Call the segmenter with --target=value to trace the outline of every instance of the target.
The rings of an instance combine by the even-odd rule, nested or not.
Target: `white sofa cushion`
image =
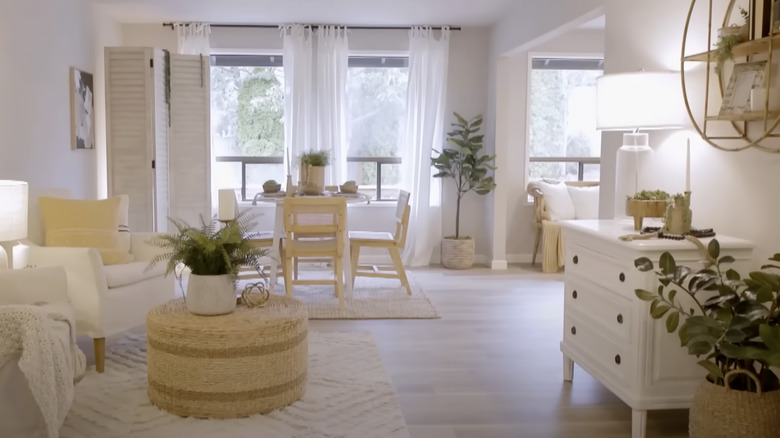
[[[567,186],[568,190],[575,212],[575,219],[598,219],[599,213],[599,186]]]
[[[166,267],[166,263],[158,263],[152,269],[146,270],[149,264],[148,260],[130,263],[106,266],[104,267],[108,288],[113,288],[120,287],[136,283],[148,279],[164,275]]]
[[[554,221],[574,219],[576,217],[574,204],[573,204],[568,190],[566,184],[562,182],[556,183],[550,183],[543,181],[539,181],[538,185],[543,194],[546,208],[550,215],[550,219]]]

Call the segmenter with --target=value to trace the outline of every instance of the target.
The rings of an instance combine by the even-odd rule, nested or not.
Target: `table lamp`
[[[5,247],[5,243],[27,237],[28,207],[28,186],[27,182],[8,180],[0,180],[0,269],[6,269],[10,266],[8,258],[8,254]]]
[[[626,198],[646,189],[658,189],[648,185],[647,167],[653,153],[650,147],[648,134],[639,130],[679,129],[685,125],[686,117],[679,72],[641,72],[636,72],[605,75],[597,78],[597,130],[634,131],[623,135],[623,145],[618,149],[616,159],[615,198],[615,217],[625,216]]]

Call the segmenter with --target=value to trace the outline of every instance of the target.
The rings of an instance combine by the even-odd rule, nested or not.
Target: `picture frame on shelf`
[[[755,61],[753,62],[739,63],[734,65],[728,84],[724,93],[719,115],[723,116],[741,114],[751,111],[751,101],[750,103],[751,90],[755,88],[764,87],[764,83],[767,61]]]

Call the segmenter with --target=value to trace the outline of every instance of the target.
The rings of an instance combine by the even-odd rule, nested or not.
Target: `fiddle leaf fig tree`
[[[472,190],[480,195],[484,195],[492,191],[496,186],[493,177],[488,175],[488,171],[497,169],[492,163],[495,159],[495,155],[480,154],[484,136],[480,132],[483,121],[483,115],[478,115],[468,120],[455,111],[456,122],[452,123],[453,130],[447,133],[447,143],[451,146],[437,152],[438,156],[432,158],[432,166],[438,171],[432,177],[441,178],[451,178],[455,181],[457,198],[456,207],[455,239],[459,239],[460,209],[463,196]]]

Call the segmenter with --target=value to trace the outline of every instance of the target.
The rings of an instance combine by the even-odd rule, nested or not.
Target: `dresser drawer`
[[[590,324],[595,324],[604,335],[619,342],[629,344],[631,337],[631,330],[633,322],[632,309],[632,301],[627,298],[605,290],[600,286],[577,276],[570,276],[565,285],[564,314],[572,313],[579,318],[588,320]]]
[[[604,375],[609,376],[615,385],[622,386],[630,385],[634,381],[635,369],[635,358],[630,352],[630,343],[615,343],[613,339],[603,334],[598,327],[572,314],[566,314],[564,318],[564,332],[563,343],[569,348],[573,360],[587,370]]]
[[[566,246],[566,279],[567,283],[570,274],[574,274],[580,277],[586,278],[610,291],[626,297],[633,296],[633,291],[638,272],[634,266],[634,260],[617,260],[605,255],[575,244],[571,244]]]

